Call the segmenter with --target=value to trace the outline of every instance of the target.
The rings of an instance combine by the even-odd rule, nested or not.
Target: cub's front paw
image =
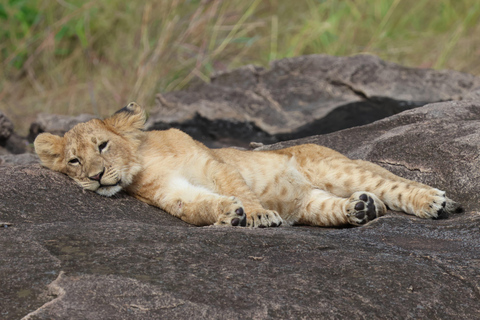
[[[366,192],[357,192],[352,194],[346,207],[346,214],[350,224],[357,225],[357,226],[362,225],[377,218],[378,217],[384,215],[386,211],[386,207],[383,202],[374,195],[374,194]]]
[[[226,199],[223,202],[220,207],[220,214],[217,221],[216,221],[215,225],[226,226],[240,226],[244,227],[247,223],[246,215],[242,204],[240,200],[233,196]]]
[[[256,227],[260,228],[271,227],[277,227],[283,224],[283,220],[277,212],[272,210],[266,210],[254,213],[247,217],[247,227]]]

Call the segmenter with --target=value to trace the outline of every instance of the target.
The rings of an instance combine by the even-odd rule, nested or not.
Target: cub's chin
[[[113,186],[102,186],[98,188],[95,192],[103,196],[110,197],[122,190],[122,187],[119,185],[115,185]]]

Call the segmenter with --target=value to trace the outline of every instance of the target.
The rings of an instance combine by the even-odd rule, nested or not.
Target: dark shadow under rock
[[[363,125],[394,115],[403,111],[417,107],[423,106],[425,102],[416,102],[398,101],[390,99],[371,99],[363,101],[355,102],[337,108],[324,117],[299,127],[294,133],[279,134],[271,138],[279,141],[283,141],[329,133],[345,129]],[[254,141],[259,141],[263,143],[269,143],[264,140],[251,140]]]

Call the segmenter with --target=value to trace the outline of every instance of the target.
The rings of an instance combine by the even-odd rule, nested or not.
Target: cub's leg
[[[364,192],[356,192],[348,198],[344,198],[338,197],[328,192],[318,189],[313,189],[303,207],[297,223],[320,226],[340,226],[348,224],[357,225],[362,225],[376,218],[385,214],[386,208],[382,201],[372,193]]]
[[[429,190],[433,189],[439,191],[438,189],[435,189],[427,185],[414,181],[410,180],[397,176],[389,171],[371,162],[366,161],[362,160],[354,160],[357,164],[366,169],[376,173],[383,178],[391,181],[402,182],[413,187],[423,188]],[[462,207],[459,204],[445,196],[444,195],[445,206],[442,210],[446,213],[455,213],[453,212],[459,213],[463,211]]]
[[[423,218],[433,218],[444,217],[450,212],[455,212],[459,207],[456,203],[452,201],[445,196],[445,192],[422,184],[399,177],[372,163],[361,161],[354,161],[344,157],[333,157],[310,162],[308,167],[303,169],[307,171],[307,178],[311,179],[312,183],[321,187],[330,192],[339,196],[347,196],[354,192],[363,190],[374,194],[392,210],[401,211]]]
[[[245,227],[247,222],[246,216],[241,201],[235,197],[228,197],[218,195],[220,196],[214,196],[212,200],[207,198],[196,202],[190,202],[184,204],[182,219],[187,222],[198,225],[205,225],[238,226]]]
[[[205,149],[205,153],[195,158],[195,163],[193,163],[183,171],[183,175],[187,177],[197,185],[199,185],[217,194],[225,196],[233,196],[241,201],[246,217],[246,225],[249,227],[276,227],[282,225],[283,221],[279,214],[275,211],[264,208],[255,194],[250,188],[241,174],[235,166],[227,163],[217,157],[213,151]]]
[[[200,226],[216,224],[217,225],[245,226],[247,221],[246,216],[242,202],[236,197],[217,194],[201,186],[191,184],[187,179],[180,177],[175,177],[169,179],[160,185],[166,187],[156,190],[156,195],[145,197],[146,195],[141,192],[134,193],[137,198],[152,205],[158,206],[174,216],[178,217],[188,223]]]
[[[244,179],[235,167],[227,164],[215,161],[210,163],[211,168],[207,172],[208,176],[215,181],[215,191],[224,195],[233,195],[241,200],[244,206],[246,217],[246,223],[248,227],[276,227],[282,225],[283,220],[277,212],[273,210],[269,210],[264,208],[256,196],[246,183]]]

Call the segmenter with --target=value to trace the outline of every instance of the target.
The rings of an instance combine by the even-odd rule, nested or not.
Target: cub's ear
[[[146,121],[146,115],[144,109],[134,102],[131,102],[126,106],[118,111],[110,117],[104,120],[105,124],[113,127],[121,133],[131,133],[135,131],[144,129],[144,125]]]
[[[63,165],[65,142],[64,138],[48,133],[42,133],[35,138],[34,145],[35,150],[44,166],[55,171],[61,171]]]

